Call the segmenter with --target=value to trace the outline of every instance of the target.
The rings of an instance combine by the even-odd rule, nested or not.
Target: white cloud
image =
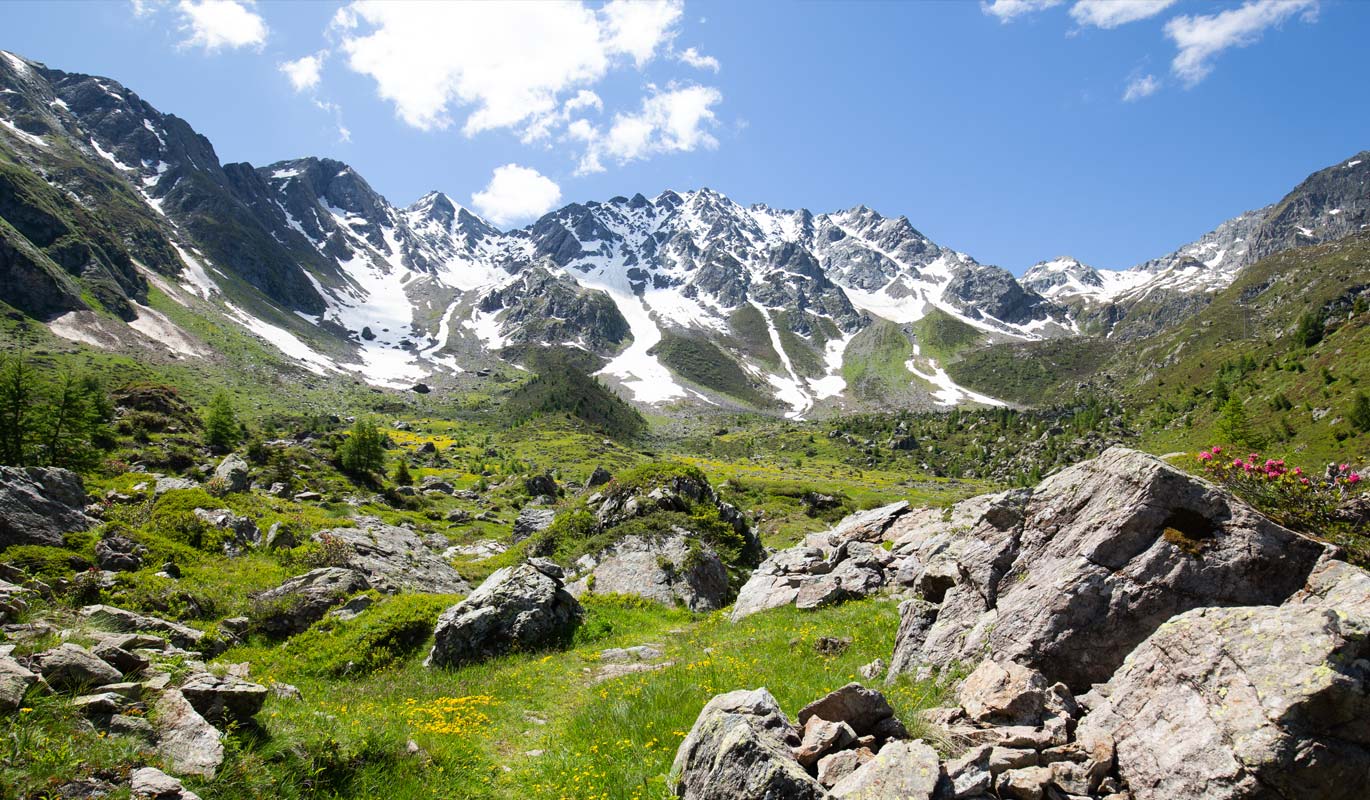
[[[632,56],[637,67],[641,68],[653,58],[657,49],[675,36],[675,27],[683,13],[683,0],[612,0],[602,8],[602,14],[605,19],[608,36],[607,44],[610,51],[626,53]]]
[[[500,128],[520,129],[527,140],[539,138],[556,122],[546,118],[557,113],[565,96],[596,83],[620,62],[644,65],[673,38],[681,12],[680,2],[639,3],[616,0],[597,11],[580,2],[504,3],[437,3],[371,0],[358,0],[338,11],[330,27],[338,32],[351,69],[374,78],[380,95],[394,104],[399,117],[409,125],[426,130],[450,127],[454,107],[470,107],[462,129],[468,135]]]
[[[1071,17],[1082,26],[1092,26],[1107,29],[1115,28],[1125,24],[1150,18],[1159,14],[1167,8],[1174,4],[1177,0],[1078,0],[1070,10]]]
[[[578,169],[581,174],[602,171],[605,158],[623,164],[657,154],[692,151],[701,147],[711,149],[719,143],[708,130],[718,122],[712,107],[722,101],[722,94],[715,88],[695,85],[681,88],[669,87],[667,91],[654,93],[645,99],[640,110],[630,114],[616,114],[607,131],[594,130],[585,120],[577,120],[568,131],[569,136],[588,142],[588,147]]]
[[[291,61],[280,63],[279,68],[288,78],[294,90],[300,92],[316,88],[320,82],[323,62],[327,55],[327,51],[320,52]]]
[[[201,46],[207,52],[213,52],[226,47],[233,49],[264,44],[268,34],[268,28],[263,18],[245,4],[236,0],[181,0],[177,6],[182,20],[182,30],[189,36],[180,43],[182,47]],[[135,14],[140,11],[135,6]]]
[[[144,17],[155,13],[160,9],[159,7],[170,1],[168,0],[131,0],[131,4],[133,13],[136,17]]]
[[[1161,83],[1154,75],[1148,74],[1143,76],[1135,77],[1130,81],[1123,96],[1124,102],[1132,102],[1150,96],[1160,89]]]
[[[1213,59],[1224,50],[1233,47],[1244,47],[1257,42],[1265,29],[1279,24],[1299,12],[1305,12],[1304,21],[1313,21],[1318,7],[1318,0],[1251,0],[1240,7],[1211,15],[1195,16],[1179,16],[1167,22],[1166,35],[1175,42],[1178,52],[1172,63],[1172,71],[1190,88],[1211,74]]]
[[[993,2],[981,2],[983,12],[998,17],[1002,22],[1007,23],[1017,17],[1059,5],[1065,0],[993,0]]]
[[[720,62],[714,57],[700,54],[695,47],[690,47],[677,55],[678,60],[692,67],[699,69],[707,69],[717,73],[720,69]]]
[[[484,190],[474,193],[471,198],[474,206],[482,216],[497,225],[503,226],[540,216],[555,207],[561,198],[560,186],[534,169],[510,163],[496,168]]]

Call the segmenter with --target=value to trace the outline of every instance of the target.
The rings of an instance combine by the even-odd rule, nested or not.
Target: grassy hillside
[[[842,374],[850,391],[858,397],[868,399],[902,395],[915,377],[907,368],[906,363],[912,356],[912,344],[897,324],[878,319],[868,327],[856,335],[848,345],[844,355]]]

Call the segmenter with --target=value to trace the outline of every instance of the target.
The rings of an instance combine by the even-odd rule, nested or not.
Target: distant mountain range
[[[1274,205],[1240,215],[1173,253],[1123,271],[1095,269],[1067,257],[1037,264],[1021,278],[927,239],[903,217],[887,218],[864,206],[827,214],[740,205],[710,189],[570,204],[518,230],[502,231],[437,191],[402,209],[381,196],[349,165],[307,157],[263,166],[221,164],[210,142],[179,118],[160,112],[112,79],[56,71],[8,52],[0,54],[0,301],[67,338],[93,346],[189,359],[214,357],[212,345],[167,317],[167,303],[251,332],[301,368],[322,376],[352,374],[376,385],[400,388],[523,362],[532,347],[569,347],[583,352],[602,379],[639,404],[749,407],[797,417],[837,408],[944,406],[997,401],[955,384],[945,364],[966,346],[1089,335],[1134,339],[1154,334],[1197,312],[1247,265],[1290,248],[1333,241],[1370,226],[1370,153],[1316,172]]]

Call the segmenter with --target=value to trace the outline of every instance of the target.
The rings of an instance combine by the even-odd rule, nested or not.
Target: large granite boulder
[[[372,588],[366,577],[358,570],[339,567],[324,567],[290,578],[276,588],[258,594],[254,599],[254,620],[258,629],[271,636],[290,636],[302,632],[325,615],[331,609],[339,605],[355,594]]]
[[[1170,617],[1198,607],[1278,604],[1299,590],[1328,546],[1276,524],[1220,488],[1175,469],[1156,458],[1124,448],[1112,448],[1098,458],[1063,471],[1040,483],[1018,513],[1011,503],[982,503],[983,511],[968,531],[932,533],[954,537],[955,584],[946,590],[930,625],[925,617],[909,620],[896,645],[890,677],[901,669],[978,662],[984,654],[1030,666],[1077,692],[1110,678],[1126,655]]]
[[[85,515],[86,494],[79,476],[67,470],[56,468],[24,468],[0,466],[0,549],[16,545],[63,546],[63,534],[86,530],[95,522]]]
[[[451,565],[429,547],[421,536],[411,529],[388,525],[374,518],[359,518],[357,527],[324,530],[314,535],[314,541],[330,540],[345,546],[348,566],[363,573],[372,586],[382,592],[393,593],[403,590],[439,594],[464,594],[470,591],[470,586]]]
[[[520,542],[550,527],[555,518],[555,509],[542,509],[529,507],[521,510],[516,519],[513,526],[513,542]]]
[[[739,690],[714,697],[704,708],[678,750],[672,767],[671,778],[676,795],[687,800],[822,800],[830,797],[824,788],[798,761],[792,751],[801,741],[798,732],[786,717],[773,696],[764,688],[753,690]]]
[[[434,632],[435,640],[426,665],[440,667],[457,666],[511,651],[535,649],[568,642],[583,618],[583,610],[575,598],[565,590],[559,569],[526,563],[497,570],[466,599],[446,610],[439,619]]]
[[[1093,732],[1115,740],[1118,771],[1138,800],[1184,797],[1229,798],[1314,798],[1337,800],[1364,797],[1370,769],[1370,574],[1341,562],[1325,561],[1311,577],[1305,590],[1285,605],[1194,609],[1167,621],[1138,646],[1108,683],[1083,700],[1091,709],[1079,724],[1080,737]]]
[[[724,607],[731,599],[727,567],[715,551],[682,528],[674,528],[667,536],[626,536],[589,560],[592,564],[567,588],[577,598],[587,591],[638,595],[668,605],[681,604],[694,611],[712,611]]]
[[[119,682],[123,677],[120,672],[83,647],[70,643],[66,643],[33,656],[33,665],[48,685],[57,690],[74,691]]]
[[[214,477],[223,482],[226,492],[239,492],[246,491],[250,486],[249,464],[238,454],[230,454],[221,461],[214,471]]]

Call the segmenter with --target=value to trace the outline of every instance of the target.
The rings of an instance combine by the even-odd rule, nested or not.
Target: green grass
[[[925,316],[913,325],[916,340],[920,347],[921,354],[935,358],[944,364],[952,362],[965,350],[983,341],[986,336],[983,332],[939,309],[934,308]]]
[[[684,378],[703,387],[723,393],[758,407],[768,407],[772,401],[758,390],[751,380],[734,359],[727,355],[716,345],[705,339],[678,335],[667,332],[652,351],[664,364]]]
[[[859,397],[872,398],[903,394],[915,377],[905,366],[912,354],[912,345],[898,325],[884,320],[877,320],[851,340],[845,352],[842,373],[850,390]]]

